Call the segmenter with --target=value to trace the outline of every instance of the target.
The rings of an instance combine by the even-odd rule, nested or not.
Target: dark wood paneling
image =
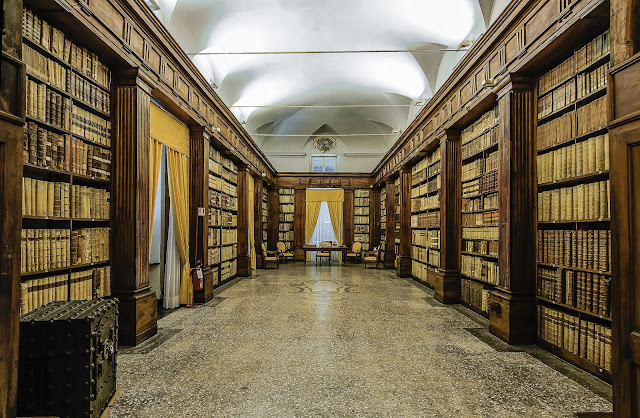
[[[402,167],[400,171],[400,189],[399,193],[400,199],[400,209],[399,218],[400,226],[399,237],[400,241],[399,246],[399,252],[396,256],[396,272],[399,277],[411,277],[412,270],[411,247],[411,171],[411,167]]]
[[[303,187],[308,188],[322,187],[327,188],[341,188],[345,189],[368,188],[373,184],[373,176],[369,173],[296,173],[278,172],[276,180],[277,186],[281,188],[299,188]]]
[[[304,244],[305,230],[306,202],[306,189],[302,188],[300,189],[295,189],[294,202],[294,239],[293,243],[294,249],[294,259],[297,261],[305,261],[306,254],[302,248]]]
[[[386,239],[384,257],[383,264],[384,262],[384,267],[389,269],[394,268],[395,256],[395,187],[394,182],[390,181],[386,183]]]
[[[246,277],[251,275],[252,271],[250,251],[249,240],[249,187],[249,176],[251,176],[247,168],[238,168],[238,195],[237,236],[237,251],[238,275],[242,277]]]
[[[137,71],[129,71],[114,75],[112,162],[111,217],[112,221],[111,238],[111,253],[113,262],[111,267],[112,287],[112,294],[120,299],[120,341],[125,345],[134,345],[157,331],[155,294],[149,287],[149,143],[150,106],[149,88],[137,75]]]
[[[343,243],[348,246],[352,246],[354,239],[354,189],[348,189],[344,191],[343,214]]]
[[[536,303],[535,298],[536,260],[535,256],[536,228],[537,183],[536,172],[535,122],[536,113],[533,81],[513,75],[500,93],[498,99],[500,114],[498,133],[499,153],[499,260],[499,273],[498,294],[491,297],[489,313],[490,319],[490,331],[509,343],[522,344],[534,343],[536,339]]]
[[[254,179],[254,230],[254,245],[256,256],[256,266],[259,267],[263,265],[262,245],[263,241],[262,218],[262,211],[263,189],[264,185],[261,177],[256,176]]]
[[[189,210],[190,234],[189,259],[193,267],[197,261],[203,261],[203,267],[208,267],[207,247],[208,233],[208,167],[209,145],[208,137],[204,132],[204,127],[196,126],[190,127],[190,177]],[[205,208],[205,216],[199,217],[197,211],[198,208]]]
[[[380,230],[381,216],[380,197],[380,193],[378,189],[373,189],[373,187],[370,191],[370,205],[369,209],[370,231],[369,240],[370,238],[370,250],[380,245]]]
[[[461,236],[461,151],[460,136],[458,132],[448,130],[439,138],[441,158],[440,220],[440,268],[436,269],[436,273],[434,286],[435,298],[442,303],[458,303],[460,296],[460,258]]]
[[[267,249],[271,251],[276,251],[276,244],[278,240],[279,224],[279,189],[276,187],[270,187],[268,191],[268,212],[269,214],[267,226],[268,230],[267,235]]]

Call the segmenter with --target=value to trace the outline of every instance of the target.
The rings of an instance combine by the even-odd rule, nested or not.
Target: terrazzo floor
[[[258,270],[254,277],[240,280],[218,292],[207,306],[197,309],[180,309],[159,320],[159,335],[136,347],[121,349],[118,361],[118,396],[109,411],[109,417],[310,416],[538,417],[572,416],[576,412],[611,412],[609,386],[560,361],[564,374],[535,357],[536,349],[507,346],[487,334],[480,320],[460,306],[442,305],[433,299],[431,291],[408,280],[397,278],[391,271],[364,269],[360,266],[304,266],[299,263],[272,270]]]

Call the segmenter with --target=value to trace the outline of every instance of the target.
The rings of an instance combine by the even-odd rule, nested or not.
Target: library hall
[[[2,0],[0,93],[0,417],[511,417],[640,418],[640,0],[297,0]]]

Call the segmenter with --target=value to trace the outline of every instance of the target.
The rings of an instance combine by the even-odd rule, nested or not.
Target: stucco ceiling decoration
[[[461,45],[482,35],[507,4],[509,0],[370,0],[366,2],[351,0],[325,0],[321,2],[303,0],[146,0],[160,18],[207,79],[217,86],[217,92],[261,147],[268,153],[298,150],[312,137],[323,134],[339,137],[348,152],[385,152],[419,111],[422,106],[444,82],[466,51]],[[355,52],[376,50],[406,52]],[[374,165],[378,161],[368,158],[366,163]]]

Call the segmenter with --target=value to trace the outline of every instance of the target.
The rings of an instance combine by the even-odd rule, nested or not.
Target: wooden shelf
[[[498,208],[490,208],[486,209],[481,209],[473,211],[463,211],[460,213],[465,214],[471,214],[484,213],[498,211]]]
[[[71,135],[73,134],[69,131],[63,128],[49,123],[45,121],[39,119],[34,116],[30,115],[26,115],[25,119],[29,122],[33,122],[49,130],[59,134],[67,135]]]
[[[498,146],[498,142],[496,142],[478,151],[462,159],[462,164],[465,165],[465,164],[478,158],[488,152],[493,151],[494,151],[494,147],[497,151]]]
[[[57,221],[69,221],[73,218],[65,217],[45,216],[44,216],[23,215],[22,214],[22,219],[25,220],[38,220]]]
[[[488,319],[489,317],[489,313],[484,311],[480,308],[465,301],[461,299],[460,300],[460,304],[480,315]]]
[[[496,260],[498,259],[498,255],[484,254],[466,251],[461,251],[461,254],[466,255],[474,256],[479,257],[488,258]]]
[[[563,269],[567,270],[571,270],[584,272],[605,275],[611,275],[611,271],[602,271],[590,269],[560,265],[553,264],[540,262],[537,262],[537,264],[546,267]]]
[[[559,116],[584,105],[591,101],[603,96],[606,94],[607,86],[605,86],[586,95],[578,99],[577,96],[575,101],[556,110],[542,117],[538,118],[538,126],[539,126],[557,118]]]
[[[493,284],[484,280],[483,280],[473,277],[463,274],[465,273],[460,273],[461,277],[462,278],[475,281],[481,283],[494,287],[498,285],[497,284]]]
[[[551,181],[553,182],[538,183],[538,190],[547,190],[564,187],[570,186],[597,181],[605,180],[609,178],[609,170],[604,170],[584,175],[572,177],[564,179]]]
[[[599,218],[601,219],[587,220],[574,220],[552,221],[537,221],[538,225],[550,225],[561,224],[567,225],[565,224],[584,223],[597,223],[610,222],[610,218]]]
[[[608,132],[608,127],[601,127],[583,134],[577,135],[571,138],[552,145],[546,147],[540,148],[537,151],[538,154],[542,154],[552,150],[558,149],[571,144],[575,143],[580,142],[593,136],[601,135]]]
[[[584,370],[609,383],[612,381],[612,374],[604,369],[566,350],[551,344],[539,337],[537,344],[541,347],[564,360]]]
[[[543,302],[559,307],[580,313],[589,316],[593,318],[602,320],[610,322],[612,318],[595,313],[575,307],[564,303],[558,302],[552,300],[538,295],[537,299]]]

